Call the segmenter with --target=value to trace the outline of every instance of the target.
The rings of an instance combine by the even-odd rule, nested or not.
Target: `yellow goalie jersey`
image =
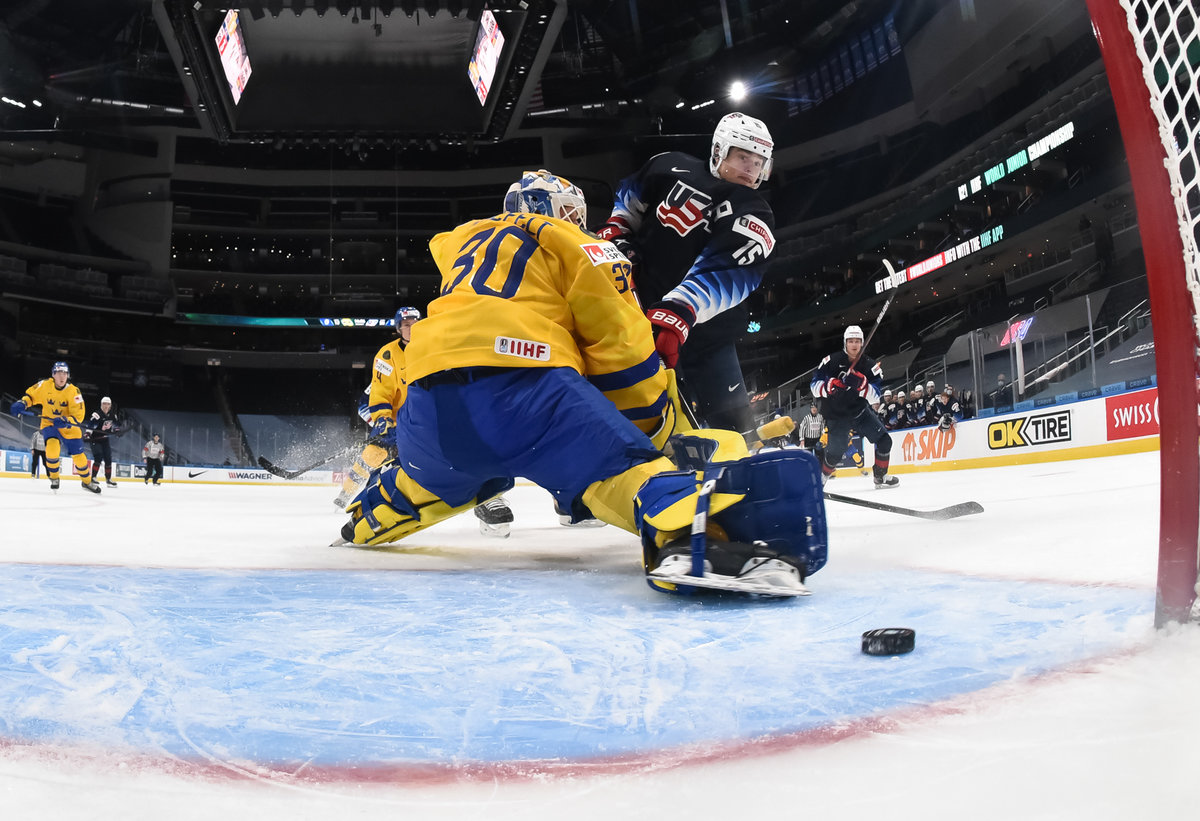
[[[42,406],[40,424],[41,429],[52,427],[55,419],[62,418],[74,423],[59,429],[62,438],[75,439],[82,437],[82,424],[86,414],[85,404],[80,391],[74,384],[68,383],[60,391],[52,378],[41,380],[29,388],[21,398],[27,407]]]
[[[383,418],[395,420],[397,411],[404,403],[407,393],[407,385],[405,369],[406,355],[400,339],[395,339],[382,347],[375,356],[368,400],[368,408],[371,426]]]
[[[583,375],[661,447],[674,423],[674,412],[667,393],[668,377],[655,350],[651,328],[632,291],[630,263],[613,245],[563,220],[531,214],[507,213],[470,222],[434,237],[429,245],[442,276],[441,296],[429,305],[429,316],[416,325],[407,350],[407,377],[410,382],[432,373],[461,367],[570,367]]]

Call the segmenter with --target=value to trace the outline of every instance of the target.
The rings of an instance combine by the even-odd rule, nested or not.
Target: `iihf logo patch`
[[[546,343],[507,337],[497,337],[495,342],[494,351],[498,354],[537,361],[548,361],[550,357],[550,346]]]

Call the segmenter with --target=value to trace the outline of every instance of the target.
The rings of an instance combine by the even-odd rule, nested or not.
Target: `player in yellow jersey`
[[[370,438],[351,466],[342,484],[342,489],[333,504],[342,509],[366,482],[372,470],[378,468],[389,456],[389,448],[381,443],[381,439],[389,436],[394,428],[397,409],[402,405],[407,392],[407,384],[404,377],[404,349],[411,337],[412,326],[420,317],[420,311],[414,307],[403,307],[396,311],[394,322],[395,338],[380,348],[373,360],[371,380],[365,392],[366,397],[365,406],[360,409],[360,414],[370,429]]]
[[[506,194],[504,214],[467,223],[433,238],[429,246],[442,274],[442,288],[406,349],[408,395],[396,423],[397,464],[385,467],[346,508],[351,517],[341,531],[342,542],[373,545],[395,541],[498,495],[523,476],[549,491],[559,507],[578,519],[590,515],[641,536],[645,569],[652,588],[672,591],[708,586],[785,596],[806,593],[801,581],[825,563],[825,523],[819,471],[812,455],[797,449],[749,455],[740,434],[705,430],[671,441],[675,462],[662,453],[681,415],[671,376],[655,349],[651,326],[632,292],[629,261],[611,244],[585,231],[586,204],[578,187],[546,171],[528,172]],[[702,511],[713,525],[695,540],[688,534]]]
[[[371,472],[396,455],[390,441],[394,436],[396,416],[407,395],[407,382],[405,378],[405,348],[411,339],[412,327],[422,316],[416,307],[400,307],[395,316],[396,338],[384,345],[374,356],[371,381],[366,391],[366,403],[360,414],[370,427],[370,438],[360,455],[356,458],[343,482],[341,494],[334,500],[336,506],[343,508],[368,480]],[[513,519],[512,512],[501,495],[475,507],[475,512],[484,536],[509,537]]]
[[[66,362],[57,362],[53,365],[51,378],[41,380],[28,388],[21,398],[13,403],[10,410],[13,416],[34,415],[40,417],[40,431],[45,439],[47,472],[52,490],[59,489],[60,458],[64,449],[71,458],[77,472],[81,474],[83,489],[99,494],[102,490],[92,476],[84,450],[82,433],[86,410],[84,401],[78,388],[69,382],[69,367]]]

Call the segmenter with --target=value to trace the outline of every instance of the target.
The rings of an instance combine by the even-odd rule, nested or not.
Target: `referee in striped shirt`
[[[810,413],[799,420],[798,432],[803,441],[803,445],[806,449],[815,454],[819,441],[824,429],[825,423],[823,416],[819,413],[817,405],[813,403],[810,407]]]

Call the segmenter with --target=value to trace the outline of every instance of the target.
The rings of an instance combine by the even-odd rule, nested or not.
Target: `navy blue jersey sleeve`
[[[824,398],[828,396],[828,384],[829,380],[837,376],[837,372],[832,372],[832,357],[826,356],[817,367],[814,372],[810,385],[811,394],[815,398]]]
[[[618,185],[611,213],[607,221],[596,233],[603,238],[612,241],[621,238],[633,243],[636,248],[644,221],[654,176],[661,164],[660,160],[670,154],[659,154],[649,160],[634,174],[621,180]]]

